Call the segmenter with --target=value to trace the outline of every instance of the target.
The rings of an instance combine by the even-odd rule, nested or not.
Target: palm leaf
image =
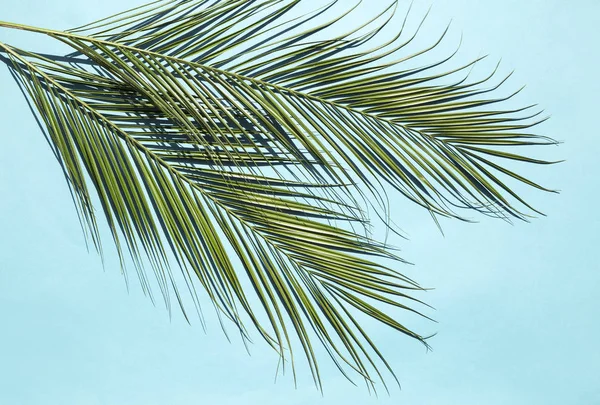
[[[144,290],[153,296],[144,268],[152,268],[168,306],[172,292],[188,317],[170,262],[180,268],[196,305],[196,286],[199,282],[220,315],[234,323],[244,339],[249,339],[248,319],[264,340],[294,365],[294,347],[299,344],[319,387],[321,381],[313,339],[318,339],[341,371],[351,379],[350,368],[373,386],[378,378],[386,385],[380,368],[393,371],[356,317],[361,312],[425,344],[425,339],[379,307],[398,308],[420,314],[413,306],[423,304],[408,293],[422,288],[384,263],[402,261],[385,245],[369,237],[369,223],[357,193],[387,222],[385,190],[388,185],[435,215],[462,218],[456,209],[463,207],[496,217],[525,219],[533,208],[500,177],[546,189],[497,163],[498,158],[540,164],[550,163],[505,150],[519,146],[550,144],[554,141],[525,131],[541,121],[527,109],[487,109],[511,97],[489,97],[499,84],[482,91],[481,85],[493,77],[469,83],[467,72],[477,61],[443,72],[436,72],[452,58],[418,68],[402,68],[406,62],[432,50],[444,38],[419,53],[406,55],[404,49],[416,39],[416,33],[405,35],[404,23],[396,36],[371,47],[394,17],[398,2],[394,2],[374,19],[336,38],[319,39],[326,27],[341,21],[351,10],[328,22],[317,22],[336,5],[337,0],[308,15],[287,19],[300,0],[228,1],[188,0],[160,0],[66,32],[0,22],[0,26],[45,34],[68,45],[74,52],[64,57],[29,52],[0,43],[3,58],[34,106],[70,184],[78,212],[98,251],[102,250],[89,186],[95,190],[124,267],[126,251],[133,259]]]

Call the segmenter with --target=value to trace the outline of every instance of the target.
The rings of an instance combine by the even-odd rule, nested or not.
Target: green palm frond
[[[219,314],[235,324],[245,339],[250,339],[245,317],[281,357],[294,363],[293,348],[299,343],[318,386],[321,382],[313,341],[316,337],[345,376],[349,368],[373,385],[384,367],[394,373],[356,317],[361,312],[425,344],[425,340],[379,307],[396,308],[419,313],[411,304],[423,304],[409,294],[421,287],[384,263],[402,261],[384,244],[372,239],[365,230],[370,223],[358,200],[366,200],[381,218],[386,218],[385,188],[391,187],[436,215],[461,218],[460,207],[497,217],[525,219],[533,209],[503,178],[547,190],[499,163],[502,159],[541,164],[551,163],[510,152],[506,148],[555,143],[526,131],[542,120],[528,109],[489,109],[511,97],[490,96],[505,80],[484,90],[480,87],[496,73],[480,81],[468,81],[468,71],[477,61],[437,73],[452,57],[418,68],[403,68],[407,62],[434,49],[442,39],[419,53],[406,54],[405,49],[418,35],[405,32],[404,23],[392,39],[379,41],[381,33],[393,20],[398,2],[394,2],[373,19],[339,37],[321,40],[321,32],[353,11],[321,24],[319,19],[336,6],[337,0],[308,15],[287,19],[301,0],[225,1],[193,0],[161,0],[75,29],[58,31],[0,22],[0,26],[45,34],[74,49],[66,58],[29,52],[0,43],[3,58],[32,103],[68,179],[80,217],[99,251],[101,247],[91,188],[97,195],[123,263],[127,251],[134,261],[144,289],[151,293],[144,268],[151,267],[168,304],[172,293],[187,314],[170,263],[176,262],[194,299],[198,282],[207,293]],[[242,286],[249,281],[252,293]]]

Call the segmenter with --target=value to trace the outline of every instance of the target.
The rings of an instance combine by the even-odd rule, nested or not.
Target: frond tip
[[[126,250],[133,259],[144,288],[149,289],[144,268],[150,266],[168,303],[171,290],[186,313],[170,264],[176,261],[195,300],[195,285],[200,284],[220,314],[235,324],[244,338],[248,339],[247,321],[284,358],[294,363],[293,348],[300,345],[317,385],[322,384],[313,342],[316,337],[345,376],[360,375],[374,389],[376,378],[385,383],[381,368],[394,372],[356,317],[363,313],[425,344],[425,339],[379,307],[395,308],[423,315],[411,306],[424,304],[408,294],[422,288],[386,264],[401,261],[388,247],[371,238],[366,230],[370,223],[356,196],[369,200],[381,219],[388,209],[382,196],[390,187],[436,215],[460,218],[459,207],[502,218],[526,218],[531,207],[501,177],[545,189],[496,162],[500,159],[540,164],[550,163],[507,151],[512,147],[553,143],[550,139],[524,132],[542,120],[526,109],[486,109],[505,101],[508,97],[489,97],[504,81],[483,91],[480,87],[487,80],[468,82],[468,71],[477,61],[441,73],[436,70],[451,58],[417,68],[406,65],[436,47],[443,38],[421,52],[406,54],[418,34],[405,32],[405,18],[398,33],[372,47],[395,17],[397,1],[363,25],[330,39],[320,39],[327,27],[342,22],[352,9],[325,23],[317,23],[336,7],[336,0],[314,12],[288,19],[301,0],[159,1],[65,32],[0,22],[0,26],[45,34],[71,47],[72,53],[63,57],[28,52],[0,43],[3,58],[34,107],[69,181],[80,217],[100,250],[100,240],[90,187],[95,191],[123,262]]]

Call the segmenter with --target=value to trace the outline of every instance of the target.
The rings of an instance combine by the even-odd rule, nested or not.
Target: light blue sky
[[[258,340],[248,357],[240,341],[227,342],[214,318],[209,315],[206,335],[197,321],[189,327],[178,313],[171,320],[162,306],[153,307],[134,282],[128,294],[114,256],[108,255],[105,272],[96,253],[87,253],[72,203],[61,171],[6,68],[0,68],[0,116],[3,123],[0,164],[0,404],[123,405],[207,404],[230,405],[396,404],[465,405],[600,404],[600,267],[598,260],[600,217],[596,211],[600,192],[598,125],[598,28],[600,24],[600,3],[595,0],[571,2],[545,0],[486,2],[474,0],[414,0],[417,17],[432,3],[432,14],[420,38],[427,45],[452,18],[454,40],[463,32],[463,61],[485,52],[503,60],[503,71],[516,70],[511,87],[528,84],[520,100],[526,104],[537,102],[553,117],[537,131],[566,143],[557,148],[548,147],[538,155],[568,160],[560,166],[524,169],[541,183],[563,191],[559,196],[524,190],[524,195],[549,216],[529,223],[508,224],[482,218],[478,225],[444,221],[444,238],[426,214],[398,202],[394,218],[410,236],[410,241],[392,240],[416,266],[405,270],[423,285],[437,288],[425,297],[438,310],[430,314],[440,323],[413,322],[425,332],[439,332],[431,342],[435,351],[427,353],[421,346],[382,327],[370,328],[399,375],[403,390],[393,389],[390,396],[370,397],[363,387],[354,388],[330,367],[324,366],[324,397],[316,390],[306,372],[295,389],[290,374],[273,381],[277,357]],[[136,4],[133,0],[74,1],[3,0],[1,20],[60,29],[80,25]],[[48,52],[47,40],[0,28],[0,41]]]

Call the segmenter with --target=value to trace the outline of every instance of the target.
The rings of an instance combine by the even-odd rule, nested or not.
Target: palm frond
[[[234,323],[246,340],[250,336],[243,319],[247,317],[261,336],[283,357],[294,363],[294,340],[300,345],[318,386],[321,380],[312,341],[316,336],[345,376],[349,367],[374,387],[376,377],[384,382],[381,367],[393,371],[355,316],[361,312],[425,344],[425,338],[409,329],[377,306],[420,312],[408,304],[423,304],[408,293],[422,288],[384,263],[386,259],[402,260],[363,230],[370,224],[356,195],[370,201],[382,219],[387,209],[383,195],[387,184],[434,215],[459,217],[458,206],[496,217],[525,219],[533,208],[497,175],[547,190],[495,161],[505,159],[540,164],[550,163],[505,150],[509,147],[550,144],[555,141],[525,131],[542,120],[528,109],[486,109],[511,97],[489,97],[505,80],[482,91],[481,85],[491,79],[468,82],[468,71],[475,61],[441,73],[435,69],[448,63],[452,56],[419,68],[402,69],[403,64],[434,49],[443,38],[419,53],[403,54],[418,33],[406,34],[404,23],[396,36],[369,47],[394,18],[396,1],[367,23],[333,39],[319,39],[324,29],[342,20],[351,10],[323,24],[318,19],[335,8],[337,0],[307,15],[286,20],[301,0],[225,1],[193,0],[161,0],[66,32],[0,22],[0,26],[42,33],[71,46],[73,53],[62,58],[29,52],[0,43],[5,61],[34,105],[67,176],[81,218],[99,251],[101,246],[89,185],[95,189],[123,264],[125,248],[133,259],[144,288],[151,293],[144,268],[150,266],[168,303],[171,290],[186,314],[168,259],[172,254],[193,296],[199,282],[220,314]],[[253,294],[242,287],[246,281],[253,287]],[[262,312],[252,303],[258,297]]]

